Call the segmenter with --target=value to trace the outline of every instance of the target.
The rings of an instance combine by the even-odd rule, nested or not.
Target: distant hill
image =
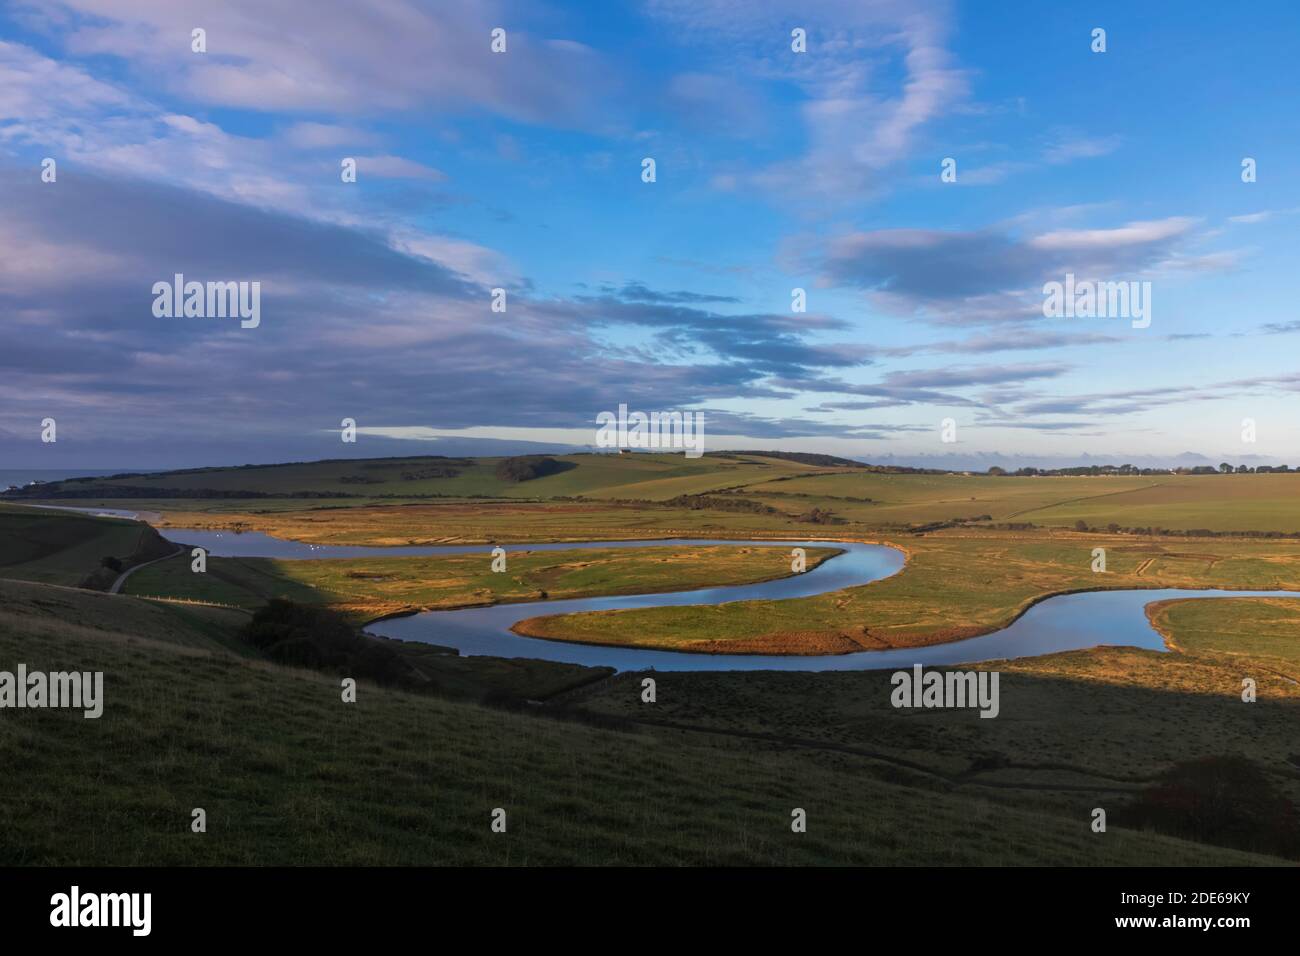
[[[708,454],[720,458],[746,456],[783,460],[820,467],[843,467],[862,468],[867,467],[861,462],[825,454],[771,451],[727,450]]]
[[[701,495],[767,480],[864,467],[857,463],[831,456],[794,453],[734,452],[688,459],[683,453],[583,453],[570,455],[461,458],[426,456],[403,458],[347,459],[192,469],[64,480],[29,486],[0,494],[0,500],[109,501],[128,498],[135,505],[149,501],[165,502],[186,499],[221,501],[276,499],[327,500],[335,504],[452,498],[593,498],[661,501],[684,495]]]

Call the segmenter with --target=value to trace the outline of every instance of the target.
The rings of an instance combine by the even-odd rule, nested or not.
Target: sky
[[[140,469],[409,454],[500,454],[594,446],[601,411],[692,411],[704,415],[706,450],[771,448],[940,467],[997,464],[1300,462],[1300,323],[1295,286],[1300,215],[1300,7],[1292,2],[965,3],[918,0],[642,0],[638,2],[347,0],[6,0],[0,17],[0,467]],[[155,283],[258,282],[259,318],[157,315]],[[1136,289],[1146,315],[1045,315],[1045,288],[1068,277]],[[356,442],[342,442],[344,418],[357,422]]]

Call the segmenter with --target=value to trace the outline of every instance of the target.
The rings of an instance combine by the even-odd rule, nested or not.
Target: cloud
[[[625,283],[616,295],[566,299],[511,295],[506,315],[491,313],[486,279],[506,265],[474,244],[401,237],[379,230],[297,216],[167,184],[84,174],[50,185],[6,171],[0,177],[0,241],[14,252],[0,261],[0,304],[8,316],[10,339],[0,358],[0,427],[20,433],[26,424],[54,414],[69,442],[108,433],[122,446],[202,432],[217,448],[241,447],[255,436],[268,444],[333,428],[346,415],[365,425],[463,427],[575,427],[623,401],[646,408],[679,407],[783,395],[768,379],[783,374],[815,382],[825,368],[852,368],[870,361],[861,346],[809,340],[846,327],[834,317],[718,312],[702,304],[724,305],[730,297]],[[254,331],[222,319],[157,319],[152,314],[152,286],[178,272],[193,280],[262,282],[262,325]],[[638,349],[612,345],[604,334],[621,326],[649,331],[652,345]],[[794,421],[765,431],[798,432],[806,427]]]
[[[1181,404],[1193,401],[1212,401],[1231,397],[1242,392],[1244,386],[1254,386],[1261,383],[1228,383],[1203,384],[1192,391],[1180,386],[1156,387],[1077,396],[1060,396],[1026,402],[1014,410],[1016,415],[1025,416],[1085,413],[1097,417],[1125,416],[1147,412],[1156,407]]]
[[[590,328],[630,327],[653,331],[658,349],[687,356],[700,353],[741,363],[753,373],[768,375],[804,374],[813,369],[843,368],[870,364],[872,348],[858,343],[812,344],[805,340],[810,333],[846,329],[848,324],[831,316],[814,314],[726,313],[680,304],[683,293],[655,293],[643,298],[609,294],[550,302],[535,302],[530,307],[562,323],[580,321]],[[686,295],[686,301],[698,302],[703,296]]]
[[[1081,159],[1095,158],[1108,155],[1117,149],[1121,142],[1119,137],[1090,135],[1066,128],[1054,129],[1033,158],[1000,160],[973,168],[960,168],[956,181],[958,185],[979,186],[1001,183],[1013,175],[1045,167],[1068,164]]]
[[[297,148],[304,149],[332,149],[338,147],[354,147],[362,145],[369,145],[377,141],[377,136],[373,133],[356,126],[306,121],[294,123],[282,132],[285,141]]]
[[[372,286],[463,294],[471,288],[458,275],[432,262],[407,255],[392,247],[381,233],[298,217],[179,188],[140,180],[111,179],[83,174],[48,186],[29,176],[6,175],[0,182],[7,227],[69,250],[82,246],[134,263],[141,273],[162,279],[174,271],[204,272],[248,278],[290,276],[297,282],[321,282],[333,286]],[[60,254],[65,273],[76,275],[82,267],[75,255]]]
[[[800,155],[758,167],[738,167],[715,176],[715,186],[724,189],[759,189],[772,196],[801,197],[809,194],[844,202],[881,189],[884,170],[905,159],[922,129],[963,102],[968,93],[968,74],[956,66],[946,47],[950,4],[936,0],[838,0],[813,6],[788,0],[651,0],[648,11],[675,26],[686,42],[734,51],[727,70],[795,88],[799,93],[798,117],[806,144]],[[792,24],[807,29],[808,52],[800,55],[789,51]]]
[[[1000,333],[985,335],[975,335],[956,341],[937,343],[917,350],[924,351],[960,353],[990,353],[1006,351],[1026,351],[1120,343],[1126,341],[1120,337],[1096,333],[1071,333],[1044,331],[1021,327],[1017,327]]]
[[[768,125],[767,115],[753,85],[734,77],[705,72],[689,71],[671,76],[664,94],[667,106],[686,129],[695,133],[719,134],[739,138],[750,138],[763,135]]]
[[[446,175],[440,171],[428,166],[402,157],[389,155],[356,156],[358,178],[362,175],[376,176],[382,178],[407,179],[417,179],[436,182],[446,180]]]
[[[1068,371],[1069,366],[1058,364],[989,366],[901,371],[890,372],[883,380],[886,386],[904,388],[948,388],[1017,382],[1056,377]]]
[[[216,124],[164,108],[119,86],[94,79],[79,67],[55,61],[21,45],[0,41],[0,152],[25,156],[34,148],[56,159],[60,166],[80,164],[100,174],[117,174],[187,185],[244,201],[290,209],[316,209],[293,164],[285,162],[268,141],[230,134]]]
[[[1059,229],[1027,237],[995,229],[967,232],[914,229],[887,229],[843,234],[828,241],[814,263],[825,285],[854,287],[868,291],[879,306],[897,314],[914,314],[940,324],[981,324],[1041,317],[1043,282],[1072,273],[1079,278],[1108,279],[1133,276],[1177,261],[1176,248],[1190,237],[1197,221],[1183,216],[1160,220],[1139,221],[1108,229]]]
[[[1067,129],[1056,129],[1043,149],[1042,158],[1046,163],[1054,165],[1067,164],[1079,159],[1094,158],[1108,155],[1118,148],[1121,141],[1119,137],[1114,135],[1090,135]]]
[[[604,291],[626,301],[681,304],[732,303],[740,302],[738,297],[697,293],[683,290],[671,291],[652,290],[639,282],[629,282],[620,289],[606,286]]]
[[[370,116],[378,112],[431,108],[452,111],[485,110],[520,121],[586,127],[609,112],[596,107],[617,84],[617,76],[593,50],[565,38],[547,38],[516,27],[508,30],[506,54],[491,52],[490,31],[499,25],[537,19],[537,12],[521,3],[439,4],[434,10],[410,0],[389,0],[379,9],[340,0],[284,0],[270,5],[259,0],[169,0],[165,4],[146,0],[53,0],[25,5],[30,15],[60,26],[68,51],[79,57],[113,57],[168,81],[174,91],[214,105],[262,111],[311,111]],[[201,24],[207,33],[207,54],[190,52],[190,31]]]
[[[1228,221],[1235,224],[1255,224],[1271,220],[1279,216],[1289,216],[1300,212],[1300,207],[1292,207],[1287,209],[1262,210],[1254,213],[1244,214],[1229,217]]]
[[[1035,249],[1078,254],[1093,252],[1111,253],[1117,251],[1157,248],[1171,240],[1185,237],[1197,220],[1187,217],[1172,217],[1164,220],[1132,222],[1120,227],[1108,229],[1059,230],[1031,238],[1027,244]]]

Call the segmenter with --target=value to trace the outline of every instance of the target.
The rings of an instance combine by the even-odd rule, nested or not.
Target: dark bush
[[[1134,802],[1116,812],[1114,822],[1125,827],[1147,828],[1201,842],[1300,860],[1300,822],[1295,807],[1255,763],[1237,755],[1225,755],[1179,763],[1163,774],[1158,783],[1144,791]]]
[[[571,463],[560,461],[548,456],[535,455],[507,458],[499,462],[495,470],[496,477],[505,481],[519,482],[531,480],[568,470],[575,466]]]
[[[274,599],[256,612],[243,632],[243,639],[277,662],[329,671],[352,677],[367,679],[383,684],[405,683],[411,675],[410,669],[398,653],[378,640],[362,634],[337,612],[281,599]]]

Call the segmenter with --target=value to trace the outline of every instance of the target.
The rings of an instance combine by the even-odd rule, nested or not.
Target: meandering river
[[[804,573],[762,583],[653,594],[533,602],[424,613],[372,623],[367,630],[380,635],[456,647],[462,654],[541,659],[627,670],[773,670],[828,671],[956,664],[1045,654],[1109,644],[1166,650],[1163,639],[1151,626],[1144,611],[1149,603],[1176,598],[1255,597],[1300,597],[1296,592],[1164,589],[1095,591],[1055,596],[1037,604],[1006,628],[980,637],[924,647],[823,656],[719,655],[586,645],[522,637],[509,629],[519,621],[543,615],[664,606],[714,605],[732,601],[789,599],[863,585],[898,572],[905,560],[894,548],[856,543],[812,540],[767,542],[710,539],[669,539],[652,541],[613,541],[503,545],[509,551],[724,545],[767,548],[836,547],[845,551]],[[167,535],[218,555],[293,558],[330,558],[479,553],[488,561],[491,545],[377,548],[348,546],[314,546],[258,534],[169,529]]]
[[[373,623],[366,629],[379,635],[456,647],[462,654],[541,659],[629,670],[768,670],[823,671],[910,667],[915,664],[948,665],[1046,654],[1103,645],[1124,645],[1164,651],[1164,642],[1145,617],[1146,604],[1175,598],[1300,597],[1300,592],[1269,590],[1256,591],[1161,589],[1095,591],[1055,596],[1038,603],[1006,628],[980,637],[919,648],[861,652],[830,656],[716,655],[585,645],[523,637],[509,630],[516,622],[543,615],[664,606],[714,605],[732,601],[790,599],[863,585],[898,572],[905,562],[900,551],[883,546],[820,540],[759,541],[712,539],[663,539],[502,545],[509,552],[717,545],[786,549],[785,562],[792,547],[835,547],[844,552],[803,573],[762,583],[651,594],[506,604],[447,611],[433,611]],[[493,545],[382,547],[312,545],[251,532],[240,533],[168,528],[169,539],[204,548],[214,556],[310,559],[481,553],[487,562]],[[136,518],[137,513],[119,509],[69,509]]]

